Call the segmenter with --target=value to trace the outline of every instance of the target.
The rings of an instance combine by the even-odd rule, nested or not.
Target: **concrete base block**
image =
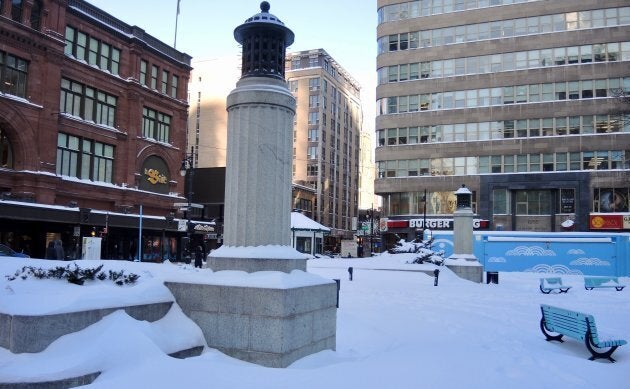
[[[483,269],[481,265],[477,266],[456,265],[446,264],[447,268],[448,268],[461,278],[474,282],[479,283],[483,283]]]
[[[236,358],[269,367],[285,367],[305,356],[327,349],[336,349],[336,284],[331,281],[320,284],[279,289],[275,288],[196,284],[176,282],[167,282],[166,286],[171,290],[183,312],[201,328],[208,345]]]
[[[211,256],[207,258],[206,267],[214,271],[231,270],[238,270],[250,273],[261,271],[280,271],[288,273],[294,270],[299,270],[306,271],[306,258],[287,259],[267,258],[246,258],[224,257],[213,257]]]

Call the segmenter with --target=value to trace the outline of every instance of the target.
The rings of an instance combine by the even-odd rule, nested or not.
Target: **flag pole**
[[[178,19],[180,11],[180,0],[177,0],[177,4],[176,17],[175,26],[174,45],[173,47],[176,48],[177,38],[178,23]]]

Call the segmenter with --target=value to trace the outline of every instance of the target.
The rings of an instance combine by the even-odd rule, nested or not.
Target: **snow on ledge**
[[[209,257],[245,258],[264,259],[302,259],[307,257],[304,254],[299,252],[290,246],[276,245],[267,245],[263,246],[222,246],[209,254]]]
[[[477,258],[474,254],[454,254],[447,258],[444,263],[446,265],[469,266],[481,266],[481,265]]]
[[[593,243],[611,243],[613,238],[607,237],[526,237],[504,236],[488,236],[486,240],[491,241],[516,242],[570,242]]]

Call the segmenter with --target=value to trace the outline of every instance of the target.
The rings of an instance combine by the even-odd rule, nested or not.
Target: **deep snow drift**
[[[538,290],[540,273],[500,273],[499,284],[476,284],[460,279],[444,267],[440,267],[439,285],[434,287],[434,277],[421,272],[400,270],[433,270],[437,266],[407,264],[414,258],[413,254],[385,254],[368,259],[322,258],[308,261],[308,273],[286,275],[274,272],[250,275],[240,272],[219,272],[178,264],[154,264],[117,261],[76,261],[82,267],[93,267],[103,263],[105,269],[120,270],[141,275],[135,285],[117,286],[105,281],[88,282],[80,286],[57,280],[16,279],[10,282],[6,277],[26,265],[38,267],[66,266],[69,262],[0,257],[0,313],[59,312],[98,306],[115,306],[121,303],[142,303],[170,297],[170,292],[161,284],[165,280],[195,279],[205,282],[254,282],[281,287],[296,277],[302,282],[319,277],[341,279],[340,302],[337,320],[337,350],[321,352],[299,360],[286,369],[266,368],[234,359],[209,348],[200,356],[178,361],[165,355],[201,339],[200,329],[176,308],[156,323],[137,322],[120,310],[82,331],[60,338],[41,353],[16,355],[0,347],[0,382],[35,381],[101,370],[103,374],[89,387],[98,388],[181,388],[383,388],[486,388],[490,387],[531,388],[560,387],[582,388],[626,386],[630,379],[630,345],[620,347],[613,356],[618,363],[587,360],[590,355],[582,343],[569,338],[564,343],[546,342],[539,328],[541,302],[595,315],[601,339],[615,337],[630,340],[630,278],[619,278],[628,287],[619,293],[613,289],[585,291],[582,277],[562,275],[563,283],[574,287],[566,294],[543,294]],[[353,282],[348,279],[348,266],[353,266]]]

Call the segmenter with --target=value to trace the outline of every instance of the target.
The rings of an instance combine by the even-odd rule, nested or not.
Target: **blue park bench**
[[[615,288],[618,292],[624,289],[625,285],[619,284],[618,277],[602,277],[584,276],[584,286],[586,290],[592,290],[595,288]]]
[[[584,341],[586,347],[591,354],[590,360],[600,359],[607,359],[614,363],[616,361],[610,356],[618,347],[628,343],[624,340],[614,340],[600,341],[598,338],[598,333],[594,318],[592,315],[585,314],[543,304],[541,304],[542,317],[540,323],[541,330],[545,336],[547,341],[558,341],[563,342],[562,337],[565,335],[580,341]],[[596,350],[608,348],[608,350],[602,351]]]
[[[545,294],[548,294],[554,290],[558,290],[560,294],[561,293],[567,293],[572,286],[563,285],[561,277],[550,277],[546,278],[541,278],[539,287],[541,292]]]

